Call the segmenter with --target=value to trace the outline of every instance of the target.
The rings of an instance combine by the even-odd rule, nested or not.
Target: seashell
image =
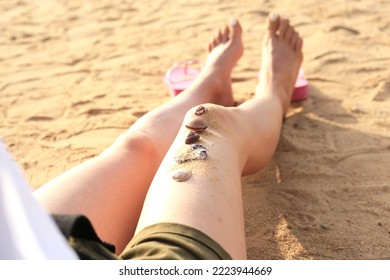
[[[203,106],[199,106],[197,109],[196,108],[195,115],[199,115],[198,116],[203,114],[207,112],[208,110],[207,108]]]
[[[190,161],[199,160],[203,160],[207,158],[207,152],[205,147],[199,144],[193,144],[190,149],[176,156],[174,159],[178,164],[181,164]]]
[[[205,151],[200,151],[198,154],[198,159],[202,159],[203,160],[207,158],[207,152]]]
[[[197,116],[192,118],[191,118],[187,124],[185,126],[189,129],[193,131],[200,132],[206,129],[208,126],[207,122],[202,118]]]
[[[198,144],[194,144],[190,146],[192,147],[191,148],[194,150],[202,150],[206,151],[206,148],[202,145]]]
[[[195,144],[191,146],[194,151],[196,155],[196,159],[202,159],[202,160],[207,158],[207,154],[206,149],[205,147],[199,144]]]
[[[200,136],[200,135],[192,131],[187,135],[185,142],[185,144],[192,144],[197,141],[199,140]]]
[[[188,180],[192,175],[191,171],[184,169],[178,169],[180,170],[176,170],[172,173],[172,177],[175,181],[179,182],[183,182]]]

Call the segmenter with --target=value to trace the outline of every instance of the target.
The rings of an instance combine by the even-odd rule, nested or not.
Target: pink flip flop
[[[308,97],[308,81],[305,79],[304,72],[303,68],[301,68],[298,74],[298,75],[293,93],[291,100],[292,102],[296,102],[306,100]],[[258,76],[260,79],[260,73],[259,71]]]
[[[201,63],[197,60],[187,60],[183,61],[179,61],[169,68],[164,77],[164,82],[173,97],[177,95],[184,90],[189,87],[196,78],[200,73],[201,69]],[[294,102],[306,100],[308,97],[308,82],[305,78],[303,68],[301,68],[298,75],[295,86],[291,101]],[[258,77],[260,77],[260,73],[258,73]]]
[[[164,77],[164,82],[173,97],[177,95],[185,89],[188,88],[200,73],[201,69],[201,63],[197,60],[187,60],[185,61],[180,61],[176,63],[171,67],[169,68]]]
[[[308,97],[308,82],[305,78],[304,74],[304,70],[301,68],[299,72],[298,76],[293,93],[291,101],[293,102],[298,101],[302,101],[307,99]]]

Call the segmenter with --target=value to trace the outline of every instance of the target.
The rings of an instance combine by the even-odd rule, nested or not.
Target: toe
[[[216,36],[212,42],[213,48],[215,48],[219,43],[219,41],[217,37]]]
[[[235,40],[237,38],[241,38],[242,30],[242,29],[241,25],[239,21],[233,18],[233,19],[230,20],[231,30],[231,38],[229,39]]]
[[[221,43],[223,40],[223,31],[221,30],[219,30],[217,36],[216,35],[217,44]]]
[[[209,42],[208,48],[208,52],[211,52],[212,51],[214,47],[212,41],[210,44]]]
[[[209,44],[208,48],[210,52],[218,45],[218,43],[216,39],[217,38],[213,38],[211,42]]]
[[[222,42],[225,43],[229,40],[229,27],[227,26],[225,26],[224,30],[222,32]]]
[[[295,48],[297,41],[299,37],[299,34],[295,31],[294,31],[290,39],[289,44]]]
[[[276,35],[276,33],[279,27],[280,23],[280,16],[276,13],[271,13],[268,18],[267,27],[268,30],[271,35]]]
[[[291,40],[295,31],[293,27],[292,26],[288,26],[285,33],[285,38],[286,42],[290,43]]]
[[[290,25],[289,24],[289,20],[287,19],[281,19],[278,31],[279,36],[284,39],[285,39],[286,33],[287,30]]]
[[[295,51],[297,52],[301,52],[302,50],[303,45],[303,41],[302,38],[298,37],[298,38],[294,47]]]

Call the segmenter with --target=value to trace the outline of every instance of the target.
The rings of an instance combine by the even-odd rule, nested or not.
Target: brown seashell
[[[200,135],[195,132],[191,131],[187,136],[185,142],[185,144],[192,144],[199,140],[200,136]]]
[[[203,114],[207,112],[208,110],[207,108],[203,106],[199,106],[197,109],[196,108],[195,115],[199,115],[198,116]]]
[[[197,116],[192,118],[191,118],[187,124],[185,126],[189,129],[193,131],[200,132],[206,129],[208,126],[207,122],[202,118]]]
[[[178,169],[180,170],[176,170],[172,173],[172,177],[175,181],[179,182],[183,182],[188,180],[192,175],[191,171],[184,169]]]

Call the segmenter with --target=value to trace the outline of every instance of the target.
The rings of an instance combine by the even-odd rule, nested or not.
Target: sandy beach
[[[0,22],[0,136],[23,169],[26,179],[33,188],[37,188],[64,171],[100,153],[141,116],[172,98],[163,81],[164,74],[171,65],[179,60],[196,59],[204,61],[208,42],[218,28],[234,17],[240,20],[244,31],[245,54],[235,68],[232,79],[235,99],[238,105],[253,97],[261,58],[261,45],[265,20],[269,13],[275,11],[288,18],[304,39],[304,70],[309,83],[309,100],[293,103],[285,120],[277,152],[272,162],[258,173],[242,178],[248,255],[250,259],[390,259],[390,2],[386,0],[337,1],[293,0],[275,1],[259,0],[220,1],[168,0],[142,1],[129,0],[75,1],[48,0],[20,1],[0,1],[1,14]]]

